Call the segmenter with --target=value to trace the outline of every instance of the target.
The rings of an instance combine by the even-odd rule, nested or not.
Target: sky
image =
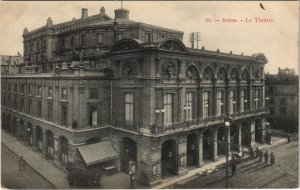
[[[179,30],[184,32],[184,37],[183,41],[186,46],[190,46],[189,39],[189,33],[194,32],[200,32],[200,36],[199,49],[203,46],[208,50],[224,52],[238,54],[251,55],[255,53],[262,53],[267,57],[268,61],[265,67],[265,71],[276,75],[278,67],[295,69],[297,74],[299,68],[298,64],[299,60],[299,1],[278,1],[274,2],[270,1],[262,1],[264,9],[260,8],[259,1],[167,1],[123,1],[123,7],[130,10],[129,18],[133,20],[163,27]],[[87,8],[89,16],[99,13],[102,6],[105,7],[106,12],[110,17],[114,18],[114,10],[121,7],[121,1],[45,1],[47,2],[23,1],[16,2],[0,1],[0,29],[1,33],[0,38],[0,55],[16,55],[18,51],[23,55],[23,44],[22,34],[25,27],[30,31],[45,25],[48,17],[52,18],[54,25],[66,21],[70,21],[73,17],[80,18],[82,8]],[[272,22],[255,22],[255,18],[264,18]],[[223,19],[235,19],[240,22],[222,22]],[[206,22],[209,19],[214,22]]]

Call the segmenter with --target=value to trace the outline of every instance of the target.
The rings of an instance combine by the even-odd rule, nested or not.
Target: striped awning
[[[113,147],[110,141],[105,141],[101,142],[93,144],[85,145],[78,147],[78,149],[85,162],[87,166],[89,166],[100,163],[106,161],[118,158],[119,156],[115,149]]]

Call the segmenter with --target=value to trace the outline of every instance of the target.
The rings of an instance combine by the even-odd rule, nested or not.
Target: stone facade
[[[92,40],[88,41],[86,47],[79,49],[50,49],[54,58],[41,64],[30,61],[35,73],[30,75],[25,73],[14,76],[2,76],[2,127],[31,145],[53,160],[62,162],[82,160],[76,148],[94,141],[110,140],[119,155],[118,166],[122,172],[128,173],[129,160],[136,161],[136,179],[147,184],[155,184],[161,182],[162,178],[171,175],[184,175],[193,167],[201,167],[209,162],[215,161],[225,155],[224,145],[230,142],[230,150],[239,152],[242,146],[255,146],[255,142],[263,143],[266,130],[265,84],[264,66],[268,62],[263,54],[255,54],[248,56],[187,48],[182,42],[182,32],[136,22],[129,20],[128,10],[116,10],[117,27],[109,17],[104,17],[102,8],[103,19],[99,25],[86,26],[76,29],[65,24],[54,26],[51,20],[47,20],[47,27],[58,27],[57,42],[64,42],[63,37],[77,36],[78,31],[89,31],[89,40],[100,30],[112,32],[107,46],[96,47]],[[224,130],[224,120],[228,112],[232,118],[230,129]],[[119,31],[127,31],[130,35],[120,39],[115,38]],[[42,28],[31,32],[25,31],[24,42]],[[90,19],[85,9],[82,19]]]
[[[270,127],[274,129],[278,129],[282,130],[286,132],[294,132],[298,131],[299,101],[299,79],[297,74],[296,76],[294,70],[290,69],[280,69],[279,67],[277,75],[266,75],[266,95],[268,98],[268,104],[270,111],[268,118],[269,124],[270,122]]]

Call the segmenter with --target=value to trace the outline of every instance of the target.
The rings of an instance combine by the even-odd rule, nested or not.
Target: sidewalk
[[[189,172],[185,175],[179,177],[175,176],[173,178],[169,178],[164,180],[163,179],[161,184],[151,187],[154,189],[159,189],[168,188],[168,187],[177,183],[177,184],[181,184],[188,183],[191,179],[192,181],[193,177],[197,175],[198,173],[203,172],[208,170],[212,170],[216,168],[218,166],[226,163],[226,158],[224,157],[225,158],[220,158],[218,161],[207,164],[200,168],[198,168],[188,171]],[[287,142],[287,139],[285,138],[276,137],[272,137],[272,145],[267,145],[265,144],[258,147],[261,149],[267,148]]]
[[[4,145],[18,156],[22,155],[25,159],[27,164],[29,165],[51,184],[58,189],[73,189],[69,186],[67,178],[67,174],[60,169],[55,166],[51,161],[47,160],[40,154],[36,152],[31,148],[26,146],[17,140],[17,138],[9,134],[2,130],[1,133],[1,141]],[[108,175],[104,174],[101,179],[101,186],[98,188],[105,189],[124,189],[129,188],[130,179],[128,175],[121,172],[119,172],[112,175]],[[135,183],[135,188],[143,189],[148,188],[141,184]]]
[[[7,133],[2,130],[1,133],[1,142],[18,156],[23,156],[26,161],[26,163],[32,167],[35,170],[44,178],[50,183],[54,186],[59,189],[66,189],[70,188],[68,184],[68,180],[66,178],[66,173],[65,173],[56,167],[50,162],[37,153],[32,150],[32,148],[28,147],[27,147],[20,142],[16,140],[16,137],[11,136]]]

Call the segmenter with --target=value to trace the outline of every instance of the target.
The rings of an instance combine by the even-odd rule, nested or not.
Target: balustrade
[[[219,124],[223,123],[226,115],[224,114],[225,115],[216,116],[212,116],[205,118],[198,118],[187,121],[174,122],[172,123],[161,125],[152,125],[151,128],[152,133],[157,134],[162,134],[167,132],[176,131],[182,131],[189,128],[199,128],[204,127],[208,125]],[[254,109],[250,110],[246,110],[241,112],[236,112],[232,114],[231,115],[232,119],[235,120],[250,117],[257,114],[263,114],[268,113],[268,108],[262,108]]]

